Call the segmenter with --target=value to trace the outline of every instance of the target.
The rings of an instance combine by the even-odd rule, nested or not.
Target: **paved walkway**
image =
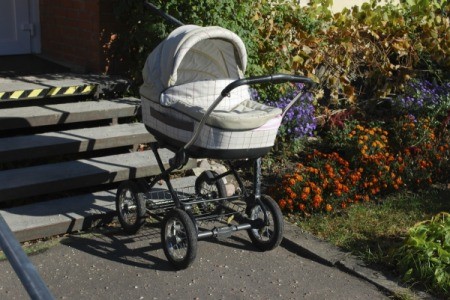
[[[222,242],[212,240],[199,242],[199,249],[197,259],[191,267],[182,271],[174,271],[166,260],[160,244],[160,228],[146,227],[134,236],[125,236],[120,231],[68,236],[62,242],[43,253],[31,256],[32,261],[56,298],[61,299],[388,299],[387,295],[378,289],[375,285],[340,270],[293,253],[291,247],[281,246],[270,252],[259,252],[252,246],[244,231]],[[4,261],[0,263],[0,299],[26,299],[26,293],[8,263]]]
[[[42,253],[31,256],[31,260],[55,297],[61,299],[259,299],[388,299],[391,294],[404,294],[409,292],[379,273],[365,267],[362,263],[325,242],[321,241],[290,224],[286,224],[285,237],[280,247],[268,252],[259,252],[251,244],[245,232],[240,232],[232,237],[222,241],[212,240],[200,241],[197,259],[189,269],[175,272],[165,258],[160,242],[160,229],[147,225],[136,235],[126,236],[117,228],[79,235],[75,234],[67,236],[54,246]],[[27,294],[7,261],[1,261],[0,266],[0,299],[25,299]],[[429,295],[421,294],[417,297],[424,300]]]

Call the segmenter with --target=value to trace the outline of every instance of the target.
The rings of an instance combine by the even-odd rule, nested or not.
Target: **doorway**
[[[39,15],[39,5],[38,0],[0,0],[0,55],[12,55],[38,53],[40,52],[40,38]]]

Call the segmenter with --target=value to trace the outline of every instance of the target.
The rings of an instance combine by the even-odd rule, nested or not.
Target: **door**
[[[29,0],[0,0],[0,55],[24,54],[31,53],[31,37],[33,34],[33,26],[30,21],[30,15]]]

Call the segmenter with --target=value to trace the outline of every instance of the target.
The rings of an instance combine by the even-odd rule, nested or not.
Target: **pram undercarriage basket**
[[[250,85],[264,83],[299,82],[310,88],[314,83],[306,77],[281,74],[256,77],[244,78],[247,60],[245,46],[239,37],[230,31],[219,27],[201,27],[193,25],[185,25],[174,30],[149,56],[143,70],[144,84],[140,87],[143,120],[146,127],[158,141],[151,146],[162,173],[149,181],[142,179],[123,183],[117,191],[116,206],[120,222],[126,231],[132,233],[139,229],[148,214],[162,221],[161,236],[165,254],[170,262],[177,268],[186,268],[195,260],[198,238],[227,236],[238,230],[246,230],[254,245],[263,250],[269,250],[278,246],[283,236],[283,219],[280,209],[274,200],[261,193],[261,158],[272,148],[284,114],[301,96],[296,97],[284,111],[251,100]],[[185,165],[189,158],[208,158],[226,160],[230,169],[221,175],[211,171],[204,171],[196,180],[195,185],[191,191],[176,191],[170,181],[171,173]],[[162,147],[175,151],[175,157],[171,159],[169,168],[165,168],[157,150]],[[243,167],[253,168],[253,181],[250,188],[245,185],[238,171]],[[223,179],[230,175],[234,176],[239,186],[234,194],[228,196]],[[162,180],[166,182],[167,190],[161,194],[155,190],[156,183]],[[219,220],[219,224],[209,228],[202,224],[210,220]]]

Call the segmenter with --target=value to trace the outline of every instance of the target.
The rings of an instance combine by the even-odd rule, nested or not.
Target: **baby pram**
[[[231,31],[220,27],[201,27],[193,25],[184,25],[177,28],[149,54],[143,70],[144,82],[140,89],[143,121],[148,131],[154,135],[157,141],[151,146],[162,173],[148,182],[142,179],[122,183],[117,191],[116,206],[120,223],[127,232],[134,233],[140,228],[148,214],[162,222],[161,239],[167,259],[178,269],[186,268],[194,261],[197,250],[197,239],[228,236],[239,230],[247,230],[253,244],[263,250],[272,250],[280,244],[283,234],[283,219],[281,211],[273,199],[261,193],[261,157],[267,153],[274,144],[277,132],[285,112],[301,97],[300,93],[284,111],[252,100],[249,85],[265,83],[300,82],[309,88],[314,83],[306,77],[281,74],[244,78],[247,61],[246,49],[241,39]],[[221,174],[211,171],[204,171],[196,180],[192,190],[174,190],[170,180],[171,173],[185,165],[190,158],[204,158],[225,160],[230,170]],[[158,148],[168,148],[176,153],[170,161],[170,167],[166,169],[158,152]],[[234,194],[228,195],[224,182],[225,176],[233,175],[239,186]],[[253,167],[253,181],[250,187],[245,184],[238,171],[246,167]],[[154,186],[163,179],[167,186],[167,191],[158,191]],[[209,227],[205,225],[212,219],[215,223]]]

